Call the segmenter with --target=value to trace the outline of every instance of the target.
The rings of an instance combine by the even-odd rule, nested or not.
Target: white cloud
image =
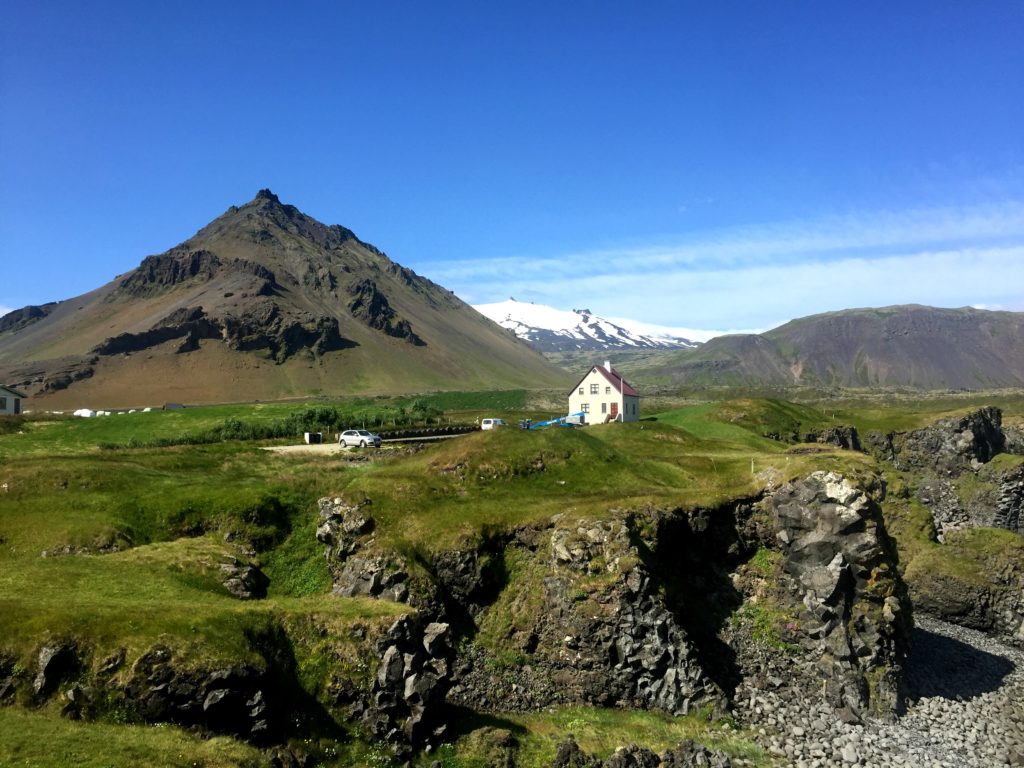
[[[999,205],[961,209],[948,208],[899,212],[881,212],[716,232],[675,243],[578,252],[543,258],[508,258],[444,262],[430,266],[429,276],[475,304],[511,296],[566,308],[587,306],[598,314],[690,329],[770,328],[795,317],[843,308],[911,303],[945,306],[979,305],[1024,310],[1024,203],[1013,201]]]

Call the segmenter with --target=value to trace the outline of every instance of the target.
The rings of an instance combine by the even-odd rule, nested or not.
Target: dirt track
[[[296,454],[309,454],[320,455],[346,452],[356,449],[353,447],[342,447],[339,443],[333,443],[313,444],[307,444],[263,447],[262,450],[270,451],[279,453]]]

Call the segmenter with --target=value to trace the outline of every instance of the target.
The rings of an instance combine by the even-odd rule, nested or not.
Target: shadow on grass
[[[505,729],[517,737],[524,737],[529,733],[528,729],[519,723],[512,721],[497,714],[480,712],[464,707],[452,705],[448,705],[449,717],[447,721],[450,727],[445,739],[454,741],[475,731],[484,728]]]

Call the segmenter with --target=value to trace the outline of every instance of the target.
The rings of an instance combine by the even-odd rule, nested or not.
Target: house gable
[[[595,365],[585,374],[569,392],[570,396],[596,371],[611,385],[616,393],[628,396],[639,397],[638,393],[613,367],[610,371],[606,367],[599,365]]]
[[[605,366],[595,365],[581,378],[569,393],[569,413],[573,414],[582,412],[586,423],[603,423],[609,421],[636,421],[639,417],[639,394],[619,373],[606,364]]]

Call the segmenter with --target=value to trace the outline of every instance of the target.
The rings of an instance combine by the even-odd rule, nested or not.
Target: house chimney
[[[606,361],[604,365],[605,369],[610,373],[612,372],[612,367],[610,361]]]

